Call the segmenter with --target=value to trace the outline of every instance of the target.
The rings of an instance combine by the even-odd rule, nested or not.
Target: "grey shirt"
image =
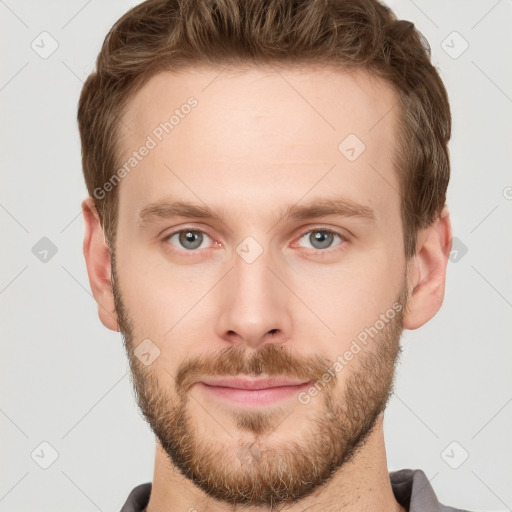
[[[409,512],[469,512],[465,510],[451,507],[440,504],[430,483],[422,470],[403,469],[398,471],[390,472],[390,478],[393,492],[398,503],[404,507]],[[137,486],[132,490],[127,499],[120,512],[143,512],[149,501],[152,483],[148,482]]]

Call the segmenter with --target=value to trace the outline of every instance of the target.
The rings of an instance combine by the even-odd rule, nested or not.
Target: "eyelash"
[[[344,248],[345,244],[342,242],[347,242],[349,241],[348,237],[337,231],[329,228],[320,227],[316,227],[303,232],[298,238],[298,242],[306,235],[315,232],[320,232],[335,235],[339,237],[341,241],[338,245]],[[205,231],[193,228],[184,228],[173,232],[162,239],[164,242],[168,242],[174,235],[186,232],[200,233],[212,238]],[[340,248],[336,249],[337,246],[324,249],[314,249],[306,248],[307,251],[319,255],[330,253],[337,250],[341,250]],[[173,252],[186,253],[189,255],[195,255],[206,249],[193,249],[195,250],[178,249],[173,246]]]

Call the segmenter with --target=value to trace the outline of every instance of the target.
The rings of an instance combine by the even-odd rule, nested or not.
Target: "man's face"
[[[119,185],[119,213],[113,279],[119,325],[125,337],[139,405],[172,464],[210,496],[227,502],[260,505],[297,501],[328,481],[371,433],[390,393],[402,326],[402,311],[407,295],[398,181],[392,162],[396,141],[395,95],[390,88],[360,72],[350,73],[317,68],[252,70],[238,73],[204,68],[178,74],[162,73],[152,78],[130,102],[123,119],[123,163],[151,137],[150,148]],[[235,376],[249,380],[280,376],[306,385],[282,388],[280,392],[240,391],[204,385],[203,380]],[[211,209],[223,218],[175,215],[170,205],[177,201]],[[288,207],[324,206],[327,200],[337,202],[339,213],[303,211],[301,215],[282,216]],[[177,108],[179,120],[167,134],[159,124],[168,120]],[[198,102],[193,108],[181,108],[191,96]]]

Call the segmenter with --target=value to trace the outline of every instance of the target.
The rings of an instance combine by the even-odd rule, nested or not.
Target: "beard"
[[[179,366],[175,375],[160,367],[160,377],[155,373],[155,365],[146,367],[134,354],[137,343],[133,321],[123,303],[112,257],[112,285],[119,326],[130,363],[131,375],[138,406],[172,465],[209,497],[231,505],[273,507],[296,503],[320,489],[361,449],[372,432],[392,393],[396,362],[401,352],[400,341],[407,298],[406,275],[397,302],[403,306],[354,357],[341,371],[345,378],[341,387],[337,386],[338,376],[332,370],[334,362],[320,355],[306,357],[293,354],[286,346],[268,343],[249,356],[243,347],[231,345],[220,351],[186,359]],[[319,384],[327,374],[334,376],[307,405],[297,402],[294,407],[276,407],[249,409],[230,407],[220,411],[215,405],[195,397],[191,388],[200,376],[257,376],[263,374],[269,377],[276,376],[305,379]],[[226,437],[216,439],[189,406],[198,403],[215,427],[226,423],[226,417],[232,417],[237,428],[230,427]],[[170,375],[174,382],[174,393],[165,383]]]

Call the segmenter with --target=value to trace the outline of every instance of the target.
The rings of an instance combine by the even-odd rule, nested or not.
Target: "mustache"
[[[288,347],[274,344],[267,344],[256,352],[247,355],[247,350],[238,346],[228,346],[215,354],[202,355],[184,360],[176,374],[175,382],[179,393],[185,394],[193,384],[203,377],[223,377],[239,375],[244,375],[248,377],[257,377],[262,374],[271,377],[283,377],[316,381],[321,380],[333,363],[329,359],[318,354],[314,354],[309,357],[292,354]]]

